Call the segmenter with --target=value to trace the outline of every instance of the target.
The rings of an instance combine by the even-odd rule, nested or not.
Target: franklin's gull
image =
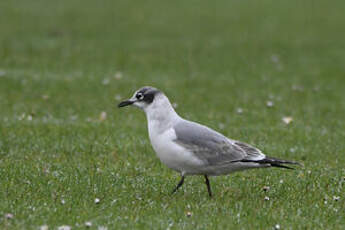
[[[174,194],[183,184],[185,176],[190,175],[203,175],[207,186],[209,196],[212,196],[210,184],[208,176],[214,176],[228,174],[235,171],[257,168],[272,167],[291,168],[283,164],[298,164],[297,162],[289,161],[266,156],[258,149],[242,142],[230,139],[206,126],[181,118],[175,111],[169,100],[164,93],[157,89],[152,87],[146,86],[137,90],[131,98],[120,103],[118,107],[133,105],[142,109],[145,113],[147,118],[149,137],[154,150],[161,161],[168,167],[180,173],[182,177],[178,184],[173,191]]]

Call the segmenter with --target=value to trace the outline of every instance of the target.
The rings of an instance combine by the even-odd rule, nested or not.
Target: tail
[[[292,164],[301,166],[301,164],[297,162],[285,160],[283,160],[276,158],[266,156],[264,159],[260,160],[242,160],[242,162],[252,162],[262,164],[268,164],[272,167],[276,167],[288,169],[295,169],[291,167],[289,167],[283,164]]]

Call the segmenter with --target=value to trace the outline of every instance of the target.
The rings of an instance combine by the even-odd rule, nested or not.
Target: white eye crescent
[[[141,93],[137,93],[136,97],[138,100],[142,100],[144,97],[145,96]]]

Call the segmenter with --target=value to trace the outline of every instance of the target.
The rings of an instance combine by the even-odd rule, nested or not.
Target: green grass
[[[271,229],[278,223],[282,229],[345,229],[345,156],[345,29],[344,1],[301,1],[295,0],[225,1],[142,1],[89,1],[65,0],[57,1],[1,0],[0,5],[0,229],[36,229],[45,224],[54,229],[62,225],[70,225],[74,229],[83,229],[85,221],[91,221],[93,230],[102,225],[112,229]],[[161,89],[178,105],[177,111],[181,116],[207,125],[234,139],[245,141],[262,149],[267,155],[299,161],[306,166],[297,170],[267,169],[248,171],[210,179],[215,198],[209,199],[202,177],[188,177],[182,189],[172,197],[170,193],[180,176],[160,163],[149,143],[144,113],[133,108],[120,110],[115,107],[118,97],[126,98],[142,85],[152,85]],[[287,126],[281,121],[284,116],[293,116],[293,122]],[[269,100],[274,101],[274,107],[268,108],[265,103]],[[99,118],[102,111],[108,114],[103,122]],[[13,213],[14,219],[5,219],[7,213]],[[236,113],[237,108],[243,108],[243,114]],[[265,192],[261,189],[270,185],[270,190]],[[94,203],[95,198],[101,199],[99,204]],[[332,196],[340,196],[336,202]]]

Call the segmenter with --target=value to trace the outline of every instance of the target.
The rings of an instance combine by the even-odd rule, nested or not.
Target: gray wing
[[[175,142],[191,151],[192,153],[207,164],[212,165],[218,165],[245,160],[256,160],[263,159],[265,156],[261,151],[247,144],[237,141],[231,140],[219,133],[207,127],[190,121],[182,120],[174,126],[174,129],[177,137]]]

